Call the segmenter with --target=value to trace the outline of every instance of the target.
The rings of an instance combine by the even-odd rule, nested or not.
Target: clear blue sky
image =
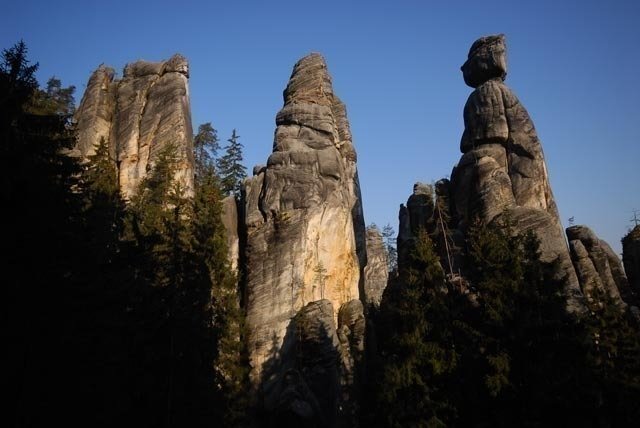
[[[507,81],[531,114],[543,144],[554,191],[564,224],[573,215],[577,223],[589,225],[620,252],[620,239],[629,227],[633,209],[640,209],[640,1],[532,1],[525,5],[514,1],[332,1],[152,1],[45,1],[21,0],[3,5],[0,29],[0,47],[8,48],[21,38],[28,44],[31,59],[40,63],[39,79],[43,84],[52,74],[77,87],[79,101],[91,71],[104,61],[120,71],[126,63],[137,59],[162,60],[179,51],[190,60],[193,127],[210,120],[225,139],[236,127],[245,146],[246,166],[265,162],[272,148],[275,115],[282,105],[282,93],[296,59],[312,51],[321,52],[327,60],[337,94],[346,103],[357,150],[366,221],[397,226],[397,206],[407,198],[415,181],[430,182],[449,175],[460,155],[458,145],[463,128],[462,109],[471,89],[465,86],[459,69],[472,42],[481,35],[501,32],[507,35],[509,70]]]

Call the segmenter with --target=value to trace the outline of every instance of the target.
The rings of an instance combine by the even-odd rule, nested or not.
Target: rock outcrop
[[[526,110],[514,94],[504,83],[507,71],[505,39],[503,34],[479,38],[471,47],[467,60],[461,68],[466,83],[475,89],[469,97],[464,108],[464,119],[465,127],[460,146],[463,155],[451,174],[450,192],[451,212],[457,229],[462,232],[476,219],[485,225],[508,219],[516,232],[531,230],[535,231],[541,242],[542,261],[559,263],[561,270],[558,276],[566,285],[569,309],[581,310],[583,298],[575,272],[572,265],[550,185],[542,149],[533,124]]]
[[[593,298],[594,290],[598,289],[619,305],[624,305],[621,295],[628,294],[629,289],[627,279],[622,268],[621,261],[608,244],[604,241],[599,239],[592,230],[585,226],[579,225],[570,227],[566,229],[572,260],[583,292],[588,301]]]
[[[368,305],[379,306],[384,290],[387,285],[389,276],[388,267],[388,260],[382,236],[379,230],[373,226],[366,229],[366,241],[367,263],[364,269],[364,302]]]
[[[636,225],[622,240],[623,254],[623,259],[624,267],[630,286],[635,298],[640,298],[640,225]]]
[[[237,204],[235,196],[231,195],[222,200],[222,208],[221,219],[225,229],[229,263],[231,268],[234,272],[238,272],[238,267],[240,256],[240,246],[238,224],[238,213]]]
[[[137,61],[126,66],[121,80],[114,80],[114,70],[102,64],[90,77],[85,93],[75,116],[77,124],[78,138],[75,153],[84,159],[93,154],[96,146],[103,139],[108,143],[111,155],[117,164],[119,185],[124,196],[128,198],[134,194],[140,181],[150,169],[158,153],[171,144],[175,145],[179,164],[176,178],[180,179],[189,193],[193,188],[193,163],[192,134],[188,82],[189,73],[187,60],[179,54],[166,61],[158,62]]]
[[[317,53],[303,58],[295,65],[288,85],[284,92],[284,106],[277,116],[273,151],[264,167],[256,167],[252,178],[245,180],[243,194],[243,229],[246,234],[245,308],[248,335],[247,342],[250,361],[250,381],[266,405],[277,402],[278,392],[269,385],[278,383],[295,357],[295,352],[285,340],[294,318],[301,309],[322,300],[322,311],[332,313],[323,327],[327,331],[329,319],[337,326],[342,306],[361,297],[363,269],[366,258],[364,226],[356,167],[356,157],[344,106],[334,93],[324,59]],[[332,342],[339,355],[339,340]],[[316,397],[322,409],[324,398]]]

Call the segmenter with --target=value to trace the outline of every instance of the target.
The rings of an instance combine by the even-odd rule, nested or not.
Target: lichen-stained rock
[[[622,240],[624,269],[628,278],[631,289],[636,297],[636,298],[640,296],[640,225],[636,225]]]
[[[324,299],[331,303],[335,322],[342,304],[360,298],[360,283],[363,266],[362,260],[366,259],[364,231],[354,151],[344,105],[335,95],[324,59],[319,54],[310,54],[295,65],[288,85],[284,92],[284,106],[277,115],[273,151],[265,167],[254,170],[255,175],[244,182],[243,230],[246,234],[246,284],[245,295],[248,349],[251,367],[250,378],[255,389],[264,384],[263,372],[266,365],[281,353],[290,320],[307,304]]]
[[[571,251],[571,256],[583,291],[587,299],[591,299],[595,288],[607,293],[610,298],[620,305],[624,305],[621,295],[621,291],[626,291],[628,285],[621,266],[621,262],[606,242],[599,239],[592,230],[585,226],[579,225],[569,227],[566,231]]]
[[[552,194],[542,148],[533,124],[526,110],[514,94],[503,82],[507,74],[505,38],[502,34],[480,38],[472,45],[467,60],[461,68],[466,83],[475,89],[469,97],[464,109],[464,119],[465,127],[460,145],[463,155],[451,174],[450,193],[453,222],[458,231],[464,231],[473,221],[478,220],[484,224],[496,223],[508,219],[516,232],[534,230],[541,241],[541,257],[544,262],[558,262],[562,271],[558,273],[558,278],[564,281],[570,310],[582,310],[582,296],[577,278],[570,259],[556,205]]]
[[[366,229],[366,241],[367,263],[364,269],[364,302],[368,305],[379,306],[384,290],[387,285],[389,275],[387,255],[382,236],[379,230],[375,227],[371,227]]]
[[[193,170],[192,135],[188,85],[188,62],[180,55],[175,55],[167,61],[157,62],[138,61],[125,66],[122,80],[113,80],[113,70],[102,65],[92,74],[76,116],[78,135],[77,152],[83,159],[91,155],[95,146],[104,138],[117,165],[119,185],[124,196],[130,198],[135,192],[139,183],[151,168],[158,153],[170,144],[175,145],[179,162],[176,178],[182,182],[189,194],[193,189]]]

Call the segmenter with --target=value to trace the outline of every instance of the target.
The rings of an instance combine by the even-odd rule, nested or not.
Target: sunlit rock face
[[[78,139],[75,152],[84,159],[93,154],[96,146],[103,138],[109,145],[111,154],[117,165],[119,184],[124,196],[128,198],[134,194],[141,180],[151,168],[157,154],[170,144],[175,145],[179,162],[176,175],[190,194],[193,187],[193,161],[191,117],[188,84],[188,62],[180,55],[175,55],[168,60],[161,62],[138,61],[127,65],[120,80],[114,79],[114,70],[102,65],[91,75],[84,95],[75,117],[77,123]]]
[[[324,59],[319,54],[310,54],[296,63],[284,94],[284,106],[277,115],[273,151],[264,167],[255,168],[253,177],[245,181],[243,193],[246,267],[245,302],[247,314],[248,348],[251,368],[250,377],[254,387],[259,389],[275,379],[265,379],[264,372],[276,362],[286,368],[287,350],[283,346],[292,318],[304,307],[312,302],[325,301],[332,307],[334,331],[338,326],[338,313],[345,303],[360,299],[361,277],[366,258],[365,235],[356,165],[356,157],[344,105],[333,92],[332,84]],[[269,376],[281,376],[284,371],[280,369],[270,371]]]
[[[464,108],[464,121],[465,127],[460,146],[463,155],[452,172],[450,188],[452,214],[457,222],[458,229],[464,230],[475,218],[485,224],[508,219],[517,232],[534,230],[541,241],[542,260],[548,262],[557,261],[560,267],[558,278],[565,281],[570,310],[581,310],[583,298],[571,260],[549,181],[542,147],[527,111],[512,91],[503,83],[507,73],[505,37],[501,34],[479,38],[471,47],[467,60],[461,68],[465,82],[475,89],[469,97]]]

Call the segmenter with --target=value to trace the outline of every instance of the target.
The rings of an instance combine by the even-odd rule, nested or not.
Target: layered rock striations
[[[345,107],[334,93],[324,59],[317,53],[302,58],[295,66],[284,94],[284,106],[277,115],[273,151],[264,167],[256,167],[252,178],[245,181],[243,195],[243,229],[246,236],[245,304],[251,381],[269,412],[276,412],[285,383],[297,379],[307,385],[299,388],[313,390],[314,378],[304,374],[314,371],[313,363],[296,366],[296,350],[290,334],[296,315],[301,311],[320,305],[326,320],[323,328],[329,336],[342,332],[345,337],[360,334],[360,328],[346,326],[345,321],[362,317],[361,291],[363,287],[361,279],[365,259],[365,233],[356,167],[356,154],[353,147]],[[315,396],[328,419],[338,411],[338,402]],[[350,346],[360,340],[351,338],[348,345],[331,339],[338,354],[352,353]],[[341,386],[349,383],[349,369],[343,363],[338,369]],[[320,366],[316,369],[329,376],[333,368]],[[340,316],[346,309],[350,316]]]
[[[151,168],[158,153],[171,144],[175,146],[178,159],[177,177],[190,193],[193,186],[193,161],[191,117],[188,84],[188,61],[180,55],[175,55],[168,60],[161,62],[136,61],[125,66],[122,80],[114,80],[114,69],[101,65],[90,77],[85,93],[75,116],[78,134],[76,154],[85,159],[92,154],[102,139],[108,143],[111,155],[117,164],[119,185],[125,197],[131,197],[135,192],[141,180]]]
[[[626,301],[631,297],[628,283],[620,259],[606,242],[598,238],[592,230],[585,226],[578,225],[569,227],[566,231],[569,242],[571,257],[583,292],[589,302],[593,297],[594,291],[598,289],[619,305],[624,306],[623,296],[627,297]]]
[[[533,124],[526,110],[512,91],[503,83],[507,73],[505,39],[503,34],[481,38],[474,42],[469,52],[467,60],[461,68],[466,84],[474,88],[464,108],[464,121],[465,127],[460,146],[463,155],[452,171],[450,187],[451,212],[457,229],[464,231],[474,220],[486,224],[507,220],[511,223],[516,232],[534,230],[541,241],[541,259],[547,262],[557,262],[561,268],[558,278],[565,281],[570,310],[581,309],[583,297],[572,265],[550,185],[542,148]]]

